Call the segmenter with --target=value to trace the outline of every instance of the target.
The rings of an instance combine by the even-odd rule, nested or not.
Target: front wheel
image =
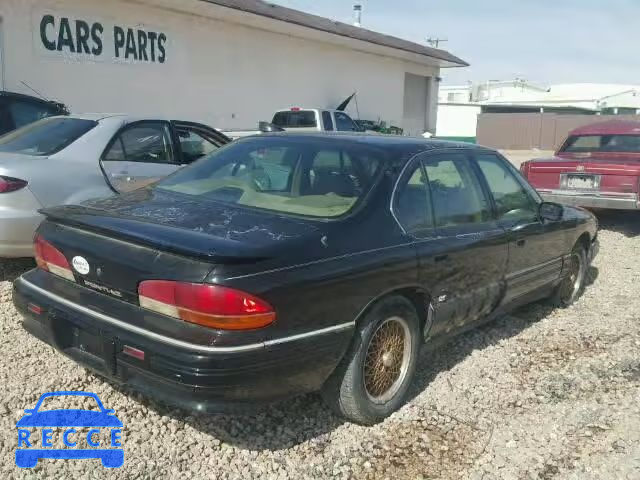
[[[383,300],[373,307],[360,324],[350,349],[323,388],[322,393],[324,399],[337,413],[356,423],[370,425],[382,420],[400,407],[404,401],[415,371],[421,340],[419,318],[412,303],[404,297],[394,296]]]
[[[581,245],[576,245],[572,251],[569,260],[568,272],[566,276],[557,287],[552,297],[552,301],[555,306],[562,308],[566,308],[573,304],[580,296],[584,290],[587,273],[587,256],[585,248]]]

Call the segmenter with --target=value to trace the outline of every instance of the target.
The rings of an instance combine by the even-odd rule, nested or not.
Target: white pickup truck
[[[360,132],[364,131],[350,116],[343,111],[331,109],[310,109],[295,107],[289,109],[276,111],[271,122],[272,123],[260,122],[260,130],[222,130],[224,134],[233,139],[239,138],[251,135],[259,134],[265,131],[275,131],[279,130],[290,131],[310,132],[315,131],[343,131]]]

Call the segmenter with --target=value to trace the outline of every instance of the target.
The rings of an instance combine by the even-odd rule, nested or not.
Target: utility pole
[[[439,48],[440,41],[441,42],[446,42],[449,40],[446,38],[442,38],[434,37],[436,38],[429,37],[425,40],[430,46],[435,48]]]

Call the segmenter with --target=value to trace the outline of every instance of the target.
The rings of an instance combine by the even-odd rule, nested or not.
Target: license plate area
[[[587,191],[600,190],[600,181],[601,179],[600,175],[578,174],[561,174],[561,188],[569,190]]]
[[[100,330],[73,321],[60,312],[54,311],[49,314],[50,325],[55,339],[56,346],[66,354],[93,369],[108,375],[116,374],[115,353],[115,341]]]

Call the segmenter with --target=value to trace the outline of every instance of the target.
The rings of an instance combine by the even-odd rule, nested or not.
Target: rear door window
[[[439,227],[471,225],[490,221],[492,217],[488,199],[485,196],[478,178],[465,155],[458,153],[443,154],[428,156],[424,163],[425,169],[428,177],[436,224]]]
[[[398,221],[407,232],[414,232],[433,228],[434,226],[431,203],[430,202],[429,188],[425,173],[420,162],[416,162],[400,182],[396,191],[394,198],[394,212]]]
[[[282,128],[315,128],[318,126],[315,111],[307,110],[294,110],[290,111],[282,111],[275,114],[272,122],[273,124]]]
[[[102,157],[101,164],[111,187],[118,192],[126,192],[149,185],[176,171],[180,166],[175,160],[173,140],[169,123],[162,121],[145,121],[131,124],[116,134]]]
[[[116,138],[105,154],[103,159],[107,161],[122,161],[146,163],[157,163],[170,164],[174,163],[173,149],[169,125],[165,122],[145,122],[140,124],[136,124],[123,130]]]

